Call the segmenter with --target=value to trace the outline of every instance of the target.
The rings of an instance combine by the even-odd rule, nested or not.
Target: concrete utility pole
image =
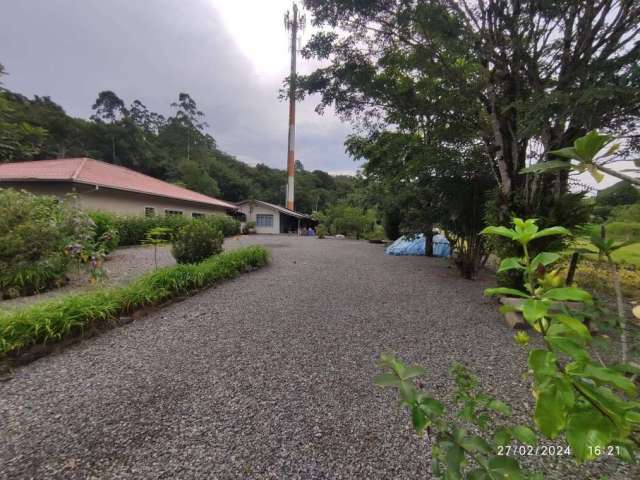
[[[294,211],[294,186],[295,164],[295,114],[296,74],[297,40],[298,30],[304,27],[305,20],[304,16],[298,16],[298,7],[294,1],[292,9],[293,13],[287,12],[284,19],[286,31],[291,31],[291,65],[289,87],[289,121],[288,144],[287,167],[287,184],[286,207]]]

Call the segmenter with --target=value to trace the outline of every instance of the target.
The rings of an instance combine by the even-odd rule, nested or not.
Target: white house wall
[[[259,234],[280,234],[280,211],[258,204],[251,205],[247,203],[239,206],[239,211],[245,214],[248,221],[252,221],[257,222],[257,215],[260,214],[273,215],[273,227],[256,227],[256,232]]]

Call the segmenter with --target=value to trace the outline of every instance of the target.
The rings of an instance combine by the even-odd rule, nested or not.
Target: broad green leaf
[[[612,365],[608,368],[610,368],[614,370],[622,372],[636,375],[640,375],[640,366],[637,366],[633,364],[625,363],[623,364],[618,364]]]
[[[490,226],[483,229],[480,233],[486,235],[497,235],[509,238],[510,239],[515,239],[516,233],[515,231],[506,227],[502,226]]]
[[[496,399],[492,399],[488,404],[487,407],[493,410],[506,416],[512,415],[511,414],[511,407],[510,407],[505,403],[501,401]]]
[[[548,304],[544,301],[532,299],[528,299],[523,302],[522,307],[522,312],[525,319],[529,323],[533,326],[536,321],[546,316],[548,312]]]
[[[626,421],[633,423],[640,424],[640,411],[636,411],[631,410],[627,411],[626,410],[624,417]]]
[[[556,301],[572,301],[588,303],[593,303],[593,298],[587,291],[573,287],[562,287],[549,290],[543,293],[543,298]]]
[[[566,407],[563,403],[558,401],[557,390],[555,383],[549,383],[549,387],[539,392],[536,403],[534,418],[541,432],[549,438],[553,439],[559,435],[564,429],[566,421]]]
[[[510,430],[506,428],[499,428],[495,433],[492,439],[492,442],[495,447],[508,445],[511,442],[512,434]]]
[[[580,380],[578,376],[572,380],[577,389],[593,403],[597,406],[599,410],[605,413],[614,423],[620,427],[624,426],[625,411],[626,403],[608,388],[603,386],[599,386]]]
[[[444,410],[444,405],[440,401],[430,398],[425,398],[421,400],[421,405],[426,414],[430,417],[436,417],[441,416]]]
[[[545,252],[541,252],[532,259],[531,264],[532,269],[536,270],[540,264],[546,266],[551,264],[555,262],[562,257],[558,253]]]
[[[587,327],[579,320],[577,318],[562,314],[553,314],[552,318],[560,322],[565,326],[573,331],[581,338],[587,340],[591,338],[591,335]]]
[[[547,377],[556,375],[558,372],[556,364],[557,357],[553,353],[546,350],[538,349],[530,351],[528,361],[529,366],[533,371],[534,375],[537,382],[542,382]]]
[[[536,445],[537,441],[537,437],[533,430],[526,426],[518,425],[511,428],[512,436],[522,443],[528,445]]]
[[[496,288],[491,288],[485,289],[484,294],[486,296],[496,296],[501,295],[508,296],[512,296],[524,298],[528,298],[531,296],[526,293],[516,289],[504,287],[498,287]]]
[[[585,135],[575,140],[574,145],[575,152],[582,161],[587,163],[591,163],[599,151],[614,139],[610,135],[600,134],[595,131],[591,131]]]
[[[612,252],[625,247],[639,243],[640,243],[640,240],[628,240],[630,241],[623,242],[619,244],[615,244],[615,245],[611,247],[610,251]]]
[[[490,445],[482,438],[476,435],[472,435],[464,438],[460,444],[465,450],[473,452],[489,453],[492,450]]]
[[[408,404],[413,404],[416,400],[416,394],[417,394],[415,386],[411,382],[403,381],[399,384],[400,396],[402,401]]]
[[[567,147],[562,149],[554,150],[550,151],[549,153],[559,157],[564,158],[582,161],[581,157],[579,156],[574,147]],[[552,161],[554,162],[559,162],[561,161]],[[550,163],[551,161],[544,163]],[[563,162],[566,164],[567,162]]]
[[[555,351],[559,351],[568,355],[573,359],[579,361],[588,361],[590,358],[587,352],[582,345],[572,338],[567,337],[547,335],[545,338]]]
[[[413,366],[404,369],[401,376],[402,380],[405,380],[417,377],[426,374],[426,370],[424,368],[417,366]]]
[[[591,407],[588,411],[570,414],[568,418],[566,432],[566,437],[569,444],[571,446],[573,455],[580,461],[595,459],[598,455],[598,450],[605,451],[616,430],[614,424],[597,410]]]
[[[635,384],[620,372],[609,368],[599,366],[591,363],[587,363],[579,370],[575,372],[571,371],[567,371],[572,375],[577,375],[587,377],[602,383],[607,384],[619,389],[632,396],[635,396],[636,390]]]
[[[552,236],[557,235],[566,236],[571,235],[571,232],[567,229],[563,227],[557,226],[550,227],[539,231],[532,236],[532,239],[536,239],[548,236]]]
[[[521,174],[534,173],[540,173],[554,171],[558,170],[571,168],[571,163],[565,161],[559,160],[550,160],[548,161],[543,161],[522,169],[520,171]]]
[[[488,465],[492,478],[508,480],[522,480],[524,477],[517,461],[513,458],[509,456],[494,456],[489,461]]]
[[[497,271],[498,273],[514,269],[524,270],[526,268],[520,263],[520,259],[517,257],[510,257],[502,260],[499,268]]]
[[[374,379],[374,384],[380,386],[384,387],[389,386],[398,386],[401,382],[400,378],[396,375],[391,373],[382,373],[384,374],[377,375]]]
[[[446,450],[447,477],[445,478],[452,480],[458,480],[462,478],[461,469],[461,464],[464,459],[464,451],[457,445],[451,444]]]
[[[412,423],[414,428],[418,434],[421,434],[428,425],[428,421],[426,416],[422,409],[418,405],[414,405],[412,409]]]

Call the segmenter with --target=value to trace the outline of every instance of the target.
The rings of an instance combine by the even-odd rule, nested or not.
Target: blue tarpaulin
[[[404,236],[399,238],[386,248],[385,254],[390,255],[403,256],[401,255],[421,256],[425,256],[425,239],[423,234]],[[449,242],[444,235],[439,234],[434,236],[433,241],[433,250],[434,256],[441,257],[448,257],[452,254]]]

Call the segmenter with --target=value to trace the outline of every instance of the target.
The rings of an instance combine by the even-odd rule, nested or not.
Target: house
[[[182,215],[195,218],[209,214],[222,214],[235,212],[237,208],[234,204],[198,193],[163,181],[123,167],[88,158],[62,159],[19,162],[0,164],[0,188],[7,187],[22,189],[36,194],[57,196],[61,198],[68,194],[75,194],[81,208],[89,210],[99,210],[126,215]]]
[[[238,203],[238,214],[243,215],[242,222],[254,221],[256,224],[256,233],[263,234],[297,233],[300,228],[310,228],[318,223],[308,215],[298,212],[270,203],[258,200],[246,200]]]

